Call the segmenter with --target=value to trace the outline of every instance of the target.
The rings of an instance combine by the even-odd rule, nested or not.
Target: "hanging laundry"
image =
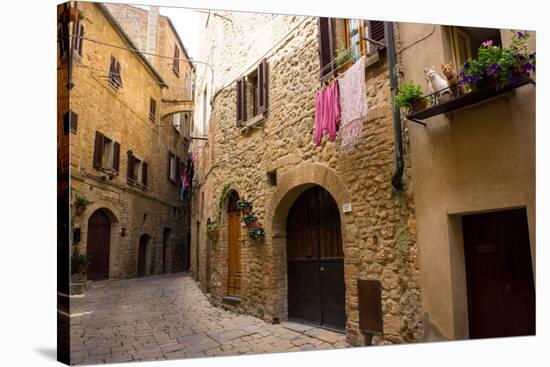
[[[336,138],[340,117],[339,94],[339,88],[338,81],[334,81],[331,85],[325,87],[317,93],[316,99],[315,122],[315,142],[318,147],[322,141],[322,137],[326,134],[329,134],[329,141],[334,141]]]
[[[347,149],[355,145],[358,141],[362,134],[362,127],[363,123],[366,119],[368,111],[368,103],[366,94],[365,79],[365,56],[363,56],[353,65],[346,72],[339,80],[340,103],[341,109],[342,140],[341,145],[343,149]]]

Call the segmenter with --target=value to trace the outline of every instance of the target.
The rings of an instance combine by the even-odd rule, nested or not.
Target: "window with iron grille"
[[[122,87],[122,81],[121,77],[120,64],[118,60],[112,55],[111,56],[110,66],[109,70],[108,81],[112,87],[113,86],[116,89]]]
[[[156,120],[156,100],[152,98],[150,98],[149,109],[149,120],[153,122],[157,121]]]

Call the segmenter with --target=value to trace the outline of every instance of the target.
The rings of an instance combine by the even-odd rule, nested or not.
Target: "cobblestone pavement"
[[[273,325],[251,316],[234,313],[211,305],[206,297],[187,273],[181,273],[128,280],[95,282],[84,298],[72,305],[71,328],[71,364],[84,364],[188,358],[214,356],[316,350],[349,347],[343,334],[313,327],[289,322]]]

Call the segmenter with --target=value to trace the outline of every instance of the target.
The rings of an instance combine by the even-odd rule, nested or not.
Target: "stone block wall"
[[[267,232],[264,244],[252,244],[244,229],[241,236],[242,291],[241,302],[235,309],[272,321],[287,318],[285,236],[286,213],[297,196],[311,184],[320,185],[330,192],[340,209],[346,291],[346,333],[349,341],[355,345],[363,343],[358,324],[357,278],[380,279],[383,287],[384,336],[374,338],[376,344],[414,342],[420,339],[420,299],[416,236],[409,156],[406,150],[405,192],[395,192],[390,182],[394,169],[394,144],[388,69],[385,55],[381,53],[381,61],[366,69],[366,83],[369,106],[368,120],[363,124],[363,134],[357,145],[348,152],[340,151],[341,136],[331,143],[325,135],[320,146],[314,146],[315,95],[320,88],[317,25],[316,18],[256,15],[249,15],[249,20],[238,21],[240,16],[233,16],[233,28],[240,30],[232,43],[216,56],[216,76],[229,70],[234,76],[254,70],[259,48],[266,49],[277,44],[267,56],[269,80],[269,109],[256,130],[236,127],[235,92],[234,82],[219,83],[228,87],[214,89],[208,134],[209,140],[199,155],[199,186],[194,207],[204,206],[203,210],[195,209],[193,223],[200,221],[199,231],[193,225],[192,244],[199,242],[199,269],[192,263],[201,285],[206,283],[206,218],[214,218],[223,187],[227,184],[241,196],[253,200],[255,209]],[[223,206],[219,240],[212,244],[210,289],[212,303],[226,307],[235,307],[222,302],[227,286],[227,232],[224,214],[227,208]],[[272,36],[271,27],[278,28],[286,22],[285,34],[303,19],[302,24],[280,43],[281,37]],[[214,28],[207,30],[210,39],[224,39],[231,30]],[[267,172],[276,172],[278,185],[270,185]],[[343,203],[352,203],[352,213],[342,213]],[[198,202],[204,195],[204,204]]]
[[[166,272],[183,270],[188,223],[184,223],[184,202],[179,199],[179,185],[168,180],[168,150],[183,159],[187,156],[188,141],[173,128],[171,116],[164,116],[163,111],[167,107],[160,102],[164,98],[172,98],[160,84],[159,80],[140,58],[129,51],[84,40],[82,60],[75,61],[73,76],[75,85],[70,94],[70,107],[79,117],[78,132],[71,135],[71,170],[73,201],[77,193],[93,202],[83,214],[74,217],[73,222],[81,227],[80,252],[86,254],[87,226],[89,217],[98,209],[106,210],[111,220],[110,265],[109,278],[123,278],[136,276],[139,239],[142,234],[150,235],[150,273],[157,274],[162,271],[163,228],[171,228],[166,257]],[[110,21],[100,6],[92,3],[78,3],[85,16],[84,22],[86,37],[121,47],[129,47],[128,43]],[[93,167],[94,145],[96,130],[120,144],[120,174],[111,176]],[[127,183],[127,153],[130,149],[138,158],[148,163],[148,188],[143,189]],[[107,79],[111,54],[120,62],[123,85],[117,90],[110,85]],[[157,119],[153,122],[149,120],[149,100],[152,96],[157,102]],[[171,90],[182,89],[175,82],[169,85]]]

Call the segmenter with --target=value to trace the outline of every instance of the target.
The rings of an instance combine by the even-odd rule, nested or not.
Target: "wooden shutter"
[[[142,162],[142,183],[144,186],[148,186],[148,165],[146,162]]]
[[[102,167],[103,150],[104,144],[104,135],[96,130],[95,143],[94,150],[93,163],[93,167],[97,169],[103,168]]]
[[[268,91],[268,73],[267,60],[263,59],[261,63],[258,65],[257,72],[258,77],[257,92],[257,99],[258,103],[257,108],[257,113],[263,113],[267,111]]]
[[[244,123],[247,119],[247,92],[246,81],[246,77],[242,77],[241,80],[241,112],[242,120]]]
[[[179,77],[179,49],[176,43],[174,50],[173,70]]]
[[[70,113],[70,128],[71,132],[75,133],[77,132],[78,120],[78,115],[72,111]]]
[[[118,142],[114,142],[113,147],[113,169],[118,172],[119,172],[120,160],[120,145]]]
[[[236,82],[236,123],[238,127],[242,125],[243,121],[242,112],[242,106],[241,108],[242,99],[241,95],[242,91],[241,85],[242,83],[242,79],[238,79]]]
[[[155,100],[152,98],[150,98],[150,104],[149,115],[149,119],[154,122],[156,118],[156,100]]]
[[[169,150],[168,152],[167,170],[167,177],[170,181],[171,179],[171,160],[173,155]]]
[[[120,68],[120,63],[116,60],[115,59],[116,74],[116,78],[118,82],[119,86],[122,86],[122,82]]]
[[[69,41],[68,35],[67,24],[63,22],[63,23],[59,25],[58,30],[59,49],[60,51],[60,59],[64,58],[67,53],[68,49]]]
[[[66,112],[63,117],[63,125],[64,135],[68,135],[69,131],[70,121],[70,112]]]
[[[181,162],[180,164],[180,159],[177,155],[175,158],[175,173],[174,182],[177,182],[179,177],[181,173],[180,168]]]
[[[320,17],[318,19],[319,47],[320,63],[320,75],[322,82],[330,78],[334,75],[335,67],[334,62],[334,23],[332,18]]]
[[[134,158],[133,153],[130,149],[127,153],[128,160],[127,167],[127,180],[129,183],[133,183],[135,179],[134,174]]]
[[[376,41],[380,42],[385,43],[385,37],[384,22],[382,21],[367,21],[369,32],[369,38]],[[385,47],[378,46],[371,43],[371,45],[370,49],[384,49]]]
[[[77,53],[82,57],[83,53],[82,50],[83,42],[83,38],[79,38]],[[84,26],[79,21],[79,32],[78,36],[80,37],[84,37]]]

